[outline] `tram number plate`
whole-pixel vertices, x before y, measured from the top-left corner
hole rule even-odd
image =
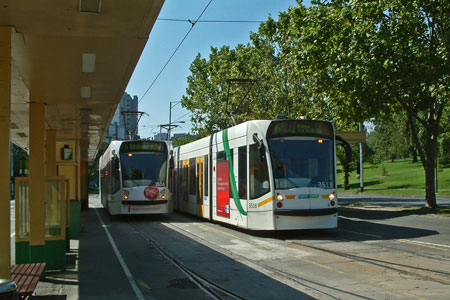
[[[257,203],[249,203],[249,208],[257,208]]]

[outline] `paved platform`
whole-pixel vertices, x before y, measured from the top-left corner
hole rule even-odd
[[[81,213],[81,222],[82,226],[80,235],[70,240],[70,252],[67,253],[67,267],[65,271],[47,271],[46,278],[38,283],[35,293],[31,299],[55,300],[60,299],[74,300],[77,299],[130,299],[127,294],[132,292],[127,279],[120,266],[108,240],[104,230],[96,215],[94,210],[91,208]]]
[[[183,279],[184,275],[157,255],[153,254],[149,247],[144,249],[128,247],[128,258],[135,266],[139,266],[139,273],[154,278],[158,277],[159,282],[151,287],[145,284],[145,280],[136,282],[143,294],[142,298],[137,297],[108,239],[104,226],[97,215],[102,210],[93,208],[99,205],[98,195],[90,195],[90,209],[81,212],[81,235],[70,241],[70,250],[67,254],[67,269],[62,272],[56,272],[48,271],[45,280],[39,282],[34,295],[29,299],[54,300],[64,300],[119,299],[179,299],[180,293],[184,295],[183,299],[210,299],[191,283],[186,283],[183,287],[166,284],[168,282],[184,283]],[[423,198],[415,197],[401,197],[345,194],[341,195],[341,202],[369,202],[389,206],[408,206],[423,202]],[[439,198],[438,205],[450,205],[450,198]],[[127,245],[132,241],[126,240],[120,241],[123,245]],[[188,291],[195,293],[196,297],[188,297]],[[146,259],[142,260],[144,254]]]
[[[81,234],[70,241],[70,250],[67,254],[67,269],[63,271],[47,271],[46,278],[38,283],[35,293],[30,299],[53,300],[73,300],[80,299],[84,300],[113,299],[155,299],[148,293],[141,298],[137,296],[114,251],[104,227],[97,215],[99,210],[92,207],[93,203],[99,204],[98,195],[90,195],[90,209],[81,212]],[[161,273],[161,277],[178,277],[182,276],[178,271],[168,267],[164,261],[151,259],[151,265],[162,264],[156,267]],[[142,291],[146,287],[144,283],[137,282],[137,284]],[[169,285],[164,292],[168,296],[172,292]]]

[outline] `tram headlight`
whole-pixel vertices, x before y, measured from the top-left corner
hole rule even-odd
[[[281,208],[283,206],[282,202],[285,198],[285,196],[283,194],[277,193],[276,199],[277,201],[276,206],[277,208]]]
[[[336,197],[335,192],[331,193],[329,196],[330,204],[331,206],[335,206],[336,202]]]

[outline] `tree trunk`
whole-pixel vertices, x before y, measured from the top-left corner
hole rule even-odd
[[[418,158],[416,149],[413,147],[412,150],[412,163],[416,163],[418,162]]]
[[[426,202],[426,207],[435,208],[437,207],[436,199],[435,186],[435,171],[434,167],[431,167],[429,165],[425,171],[426,179],[426,196],[425,194]]]
[[[425,189],[425,193],[426,207],[435,208],[437,207],[436,198],[436,159],[437,143],[434,136],[428,138],[426,145],[426,161],[424,165],[425,171],[425,182],[426,184]]]
[[[419,153],[420,158],[425,171],[425,202],[426,207],[435,208],[437,207],[436,201],[435,178],[436,157],[438,144],[437,142],[439,118],[436,120],[429,119],[424,129],[426,133],[426,139],[424,147],[422,147],[415,125],[412,111],[408,111],[408,118],[411,126],[411,130],[412,136],[416,149]]]
[[[349,172],[346,170],[344,170],[344,190],[348,190],[349,188]]]

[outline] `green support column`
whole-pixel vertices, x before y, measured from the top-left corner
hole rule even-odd
[[[10,279],[11,251],[11,233],[10,223],[11,219],[10,212],[10,139],[10,117],[11,71],[11,27],[0,27],[0,132],[0,166],[3,166],[0,169],[0,279]]]
[[[45,104],[33,102],[29,106],[29,149],[30,153],[29,158],[29,181],[30,203],[30,262],[45,262],[45,234],[44,211],[44,187],[45,167],[44,163],[45,157]]]

